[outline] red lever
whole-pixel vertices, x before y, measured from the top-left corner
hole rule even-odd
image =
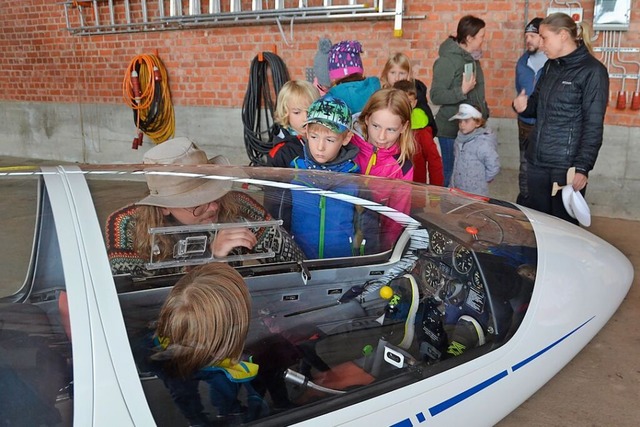
[[[616,106],[616,109],[623,110],[626,108],[626,93],[623,91],[619,91],[618,94]]]
[[[637,91],[633,93],[631,104],[631,110],[640,110],[640,92]]]

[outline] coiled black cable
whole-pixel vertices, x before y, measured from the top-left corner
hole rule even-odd
[[[273,127],[273,114],[275,110],[275,102],[277,95],[282,87],[290,78],[286,65],[278,55],[270,52],[265,52],[256,56],[251,63],[249,80],[242,107],[242,118],[244,130],[244,141],[251,166],[266,166],[266,155],[273,146],[271,131]]]

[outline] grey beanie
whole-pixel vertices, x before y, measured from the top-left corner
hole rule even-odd
[[[318,50],[314,58],[314,73],[318,81],[318,83],[326,87],[330,87],[331,83],[329,76],[328,65],[328,58],[329,54],[332,44],[330,40],[326,38],[321,38],[318,43]]]

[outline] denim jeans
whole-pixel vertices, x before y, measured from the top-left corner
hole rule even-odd
[[[454,138],[438,137],[441,153],[443,165],[444,179],[444,186],[448,188],[453,171],[454,159],[454,150],[453,148],[455,140]]]

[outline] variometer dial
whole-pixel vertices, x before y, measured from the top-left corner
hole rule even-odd
[[[468,274],[471,270],[474,264],[473,256],[471,252],[465,247],[459,244],[455,249],[453,253],[453,264],[454,268],[458,273],[463,274]]]
[[[436,255],[442,255],[445,251],[448,245],[451,244],[451,240],[446,237],[440,232],[434,231],[431,235],[430,244],[430,248],[432,252]]]
[[[421,270],[422,276],[422,280],[428,288],[426,293],[432,294],[438,290],[441,286],[443,279],[442,273],[438,267],[434,262],[430,261],[426,261],[423,265]]]

